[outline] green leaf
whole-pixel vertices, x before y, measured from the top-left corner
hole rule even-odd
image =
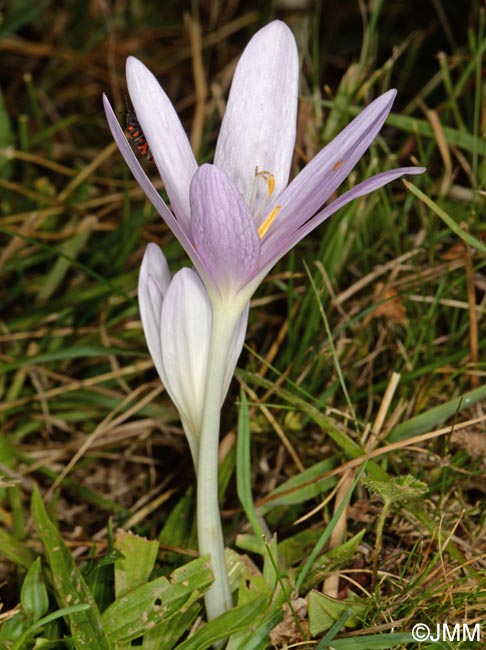
[[[122,555],[116,559],[114,564],[115,570],[115,593],[117,598],[129,592],[135,588],[141,586],[147,582],[154,568],[159,546],[159,542],[156,540],[149,541],[130,532],[118,529],[114,546]]]
[[[96,603],[61,536],[48,516],[39,491],[35,488],[32,498],[32,515],[40,538],[45,548],[59,605],[65,607],[87,604],[89,609],[68,614],[69,625],[76,650],[111,650]]]
[[[186,603],[179,613],[158,625],[144,635],[141,650],[171,650],[182,636],[191,629],[197,617],[201,613],[202,604],[199,600],[190,604]],[[227,548],[225,552],[229,576],[230,587],[233,592],[239,584],[241,592],[242,585],[246,585],[254,579],[250,574],[249,568],[237,553]],[[260,620],[258,618],[258,631],[253,630],[248,636],[248,644],[234,646],[234,650],[264,650],[253,644],[255,636],[261,633]],[[269,626],[268,631],[272,629],[281,617],[281,613],[278,618]],[[265,592],[269,599],[270,593],[267,585]],[[243,604],[240,600],[238,604]]]
[[[41,559],[37,558],[32,564],[26,575],[22,585],[20,598],[23,611],[27,616],[35,621],[42,617],[48,611],[49,605],[47,590],[42,578]]]
[[[258,554],[263,557],[266,551],[264,541],[260,538],[258,538],[251,534],[240,533],[242,534],[237,535],[236,541],[235,543],[238,548],[248,552]]]
[[[366,531],[364,528],[353,537],[337,547],[319,555],[313,564],[306,578],[302,584],[302,589],[307,590],[318,583],[323,581],[329,572],[349,563],[355,556],[359,545]]]
[[[262,650],[268,647],[268,638],[270,631],[282,620],[284,613],[282,606],[286,599],[285,594],[280,584],[274,591],[261,575],[249,575],[240,585],[238,593],[238,606],[246,605],[258,598],[266,598],[266,605],[254,620],[250,629],[241,631],[231,636],[226,650]]]
[[[193,549],[197,548],[197,534],[195,524],[195,520],[193,488],[194,487],[190,486],[168,515],[158,539],[161,546],[177,547]],[[170,564],[181,564],[183,560],[183,554],[174,552],[161,548],[161,560]]]
[[[26,547],[23,543],[18,540],[12,535],[5,530],[0,528],[0,554],[7,558],[11,561],[18,565],[28,569],[34,561],[35,557],[31,550]]]
[[[46,625],[60,618],[72,615],[89,609],[89,605],[84,604],[74,606],[60,609],[38,620],[23,633],[12,646],[10,650],[23,650],[26,642],[36,631],[41,629]],[[36,648],[42,646],[36,641]]]
[[[241,390],[238,423],[236,466],[237,494],[255,534],[259,538],[263,538],[263,531],[254,506],[251,482],[251,465],[250,442],[250,424],[248,406],[246,396]]]
[[[201,628],[189,639],[177,646],[176,650],[205,650],[218,641],[222,640],[235,633],[243,630],[253,625],[256,617],[260,614],[268,601],[267,597],[261,597],[248,604],[236,607],[212,620]]]
[[[359,622],[366,609],[366,603],[359,601],[345,601],[337,600],[313,589],[309,594],[308,599],[309,631],[313,637],[327,630],[344,614],[349,611],[349,615],[346,618],[343,623],[345,627],[355,627]]]
[[[318,540],[321,532],[317,529],[311,528],[306,528],[298,533],[279,542],[278,547],[279,556],[287,566],[291,566],[305,559]]]
[[[334,468],[334,464],[330,459],[326,459],[315,464],[289,479],[280,485],[269,494],[266,498],[270,501],[262,506],[264,512],[278,505],[291,505],[298,504],[316,497],[329,490],[337,483],[337,477],[325,477],[325,474]]]
[[[254,619],[254,623],[250,630],[241,631],[231,636],[226,650],[267,650],[269,647],[269,634],[283,618],[283,610],[281,605],[272,605],[271,609],[263,614]]]
[[[333,639],[331,643],[322,647],[318,646],[319,650],[358,650],[387,650],[415,642],[411,632],[406,633],[399,633],[383,634],[356,636],[344,639]]]
[[[208,557],[203,557],[195,560],[178,569],[171,574],[170,580],[163,576],[134,589],[118,598],[103,612],[102,619],[106,630],[111,642],[126,642],[141,636],[156,625],[168,620],[173,616],[191,606],[209,587],[213,581],[213,575],[208,562]]]
[[[230,548],[226,547],[225,550],[225,554],[226,564],[231,592],[236,591],[245,580],[249,577],[252,572],[247,562],[247,558],[239,554]]]
[[[381,481],[371,478],[364,478],[362,482],[367,487],[375,492],[382,500],[385,504],[399,504],[408,501],[412,501],[417,499],[428,491],[428,487],[424,482],[420,481],[411,475],[406,475],[394,478],[388,481]]]
[[[143,638],[142,650],[171,650],[184,633],[190,630],[196,619],[201,612],[202,608],[201,602],[194,602],[191,606],[186,605],[182,610],[167,621],[157,626],[145,634]]]
[[[486,385],[485,385],[445,402],[398,425],[392,429],[388,436],[388,441],[393,442],[400,441],[409,438],[431,431],[436,426],[480,400],[486,399]]]
[[[11,642],[22,639],[27,627],[27,623],[24,613],[20,612],[8,619],[6,619],[0,627],[0,648],[11,648]]]

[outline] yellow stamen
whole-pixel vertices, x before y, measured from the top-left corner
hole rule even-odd
[[[270,173],[269,175],[268,182],[268,195],[270,196],[272,195],[275,188],[275,180],[274,175]]]
[[[268,196],[272,195],[275,188],[275,180],[274,175],[270,172],[264,170],[259,172],[258,165],[255,169],[255,177],[261,176],[267,184],[268,188]]]
[[[270,212],[258,229],[258,234],[261,240],[268,231],[277,215],[281,208],[279,204]],[[273,174],[272,177],[273,179]]]

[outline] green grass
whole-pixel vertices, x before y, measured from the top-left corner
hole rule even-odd
[[[229,636],[228,650],[278,648],[480,648],[456,639],[440,646],[412,641],[413,624],[483,622],[486,609],[484,475],[486,461],[485,200],[486,192],[485,15],[480,3],[374,3],[366,17],[358,3],[329,2],[298,12],[272,8],[271,3],[191,4],[138,2],[122,5],[42,2],[38,7],[7,1],[0,29],[2,80],[0,103],[0,267],[2,272],[0,350],[0,646],[15,650],[33,647],[202,650]],[[197,145],[199,161],[211,160],[232,65],[257,27],[278,16],[295,32],[303,60],[299,127],[294,174],[375,95],[397,86],[398,98],[382,133],[341,189],[398,164],[421,163],[428,171],[351,203],[298,245],[273,270],[254,297],[245,348],[223,411],[220,494],[236,610],[206,625],[202,597],[211,580],[203,559],[197,559],[192,464],[176,411],[159,382],[145,346],[136,299],[137,274],[146,243],[159,243],[173,271],[188,263],[184,253],[131,178],[107,131],[101,104],[102,91],[124,110],[124,58],[131,53],[143,59],[160,79]],[[192,62],[200,54],[208,88],[202,122],[198,122]],[[202,51],[191,50],[185,10],[201,26]],[[428,490],[401,494],[411,475]]]

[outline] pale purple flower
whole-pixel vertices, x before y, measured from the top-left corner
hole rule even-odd
[[[152,203],[188,253],[196,270],[184,269],[171,278],[163,253],[153,243],[147,247],[139,279],[139,302],[146,339],[157,370],[180,413],[198,475],[198,533],[200,554],[210,553],[215,581],[205,596],[207,616],[211,619],[230,608],[232,602],[226,570],[223,538],[219,514],[217,482],[220,409],[244,339],[250,297],[273,265],[307,234],[349,201],[368,193],[405,174],[422,173],[422,168],[399,168],[371,177],[327,203],[377,136],[391,108],[396,92],[392,89],[371,103],[288,184],[295,141],[298,94],[298,53],[293,35],[285,24],[276,20],[259,31],[251,40],[238,63],[216,147],[214,163],[198,166],[183,127],[170,101],[151,72],[133,56],[127,59],[127,84],[132,103],[172,205],[169,209],[141,167],[106,97],[103,101],[110,129],[130,169]]]
[[[262,29],[253,37],[243,53],[236,70],[216,149],[214,165],[197,166],[188,139],[171,103],[155,78],[140,61],[132,57],[127,60],[127,82],[131,100],[169,197],[173,213],[169,210],[140,165],[106,97],[104,101],[108,121],[114,137],[129,167],[153,204],[182,244],[207,288],[211,301],[236,302],[241,308],[273,265],[300,240],[345,204],[404,175],[422,173],[424,168],[406,167],[383,172],[360,183],[325,206],[378,134],[391,108],[397,91],[391,89],[371,103],[287,185],[295,139],[298,81],[298,59],[294,37],[284,22],[275,21]]]
[[[178,410],[190,448],[196,470],[205,393],[207,371],[212,328],[212,307],[206,290],[198,275],[191,269],[183,268],[171,278],[165,256],[156,244],[151,243],[147,247],[140,271],[138,291],[142,323],[149,351],[164,386]],[[238,321],[233,333],[226,365],[220,406],[227,392],[245,337],[248,314],[247,307]]]

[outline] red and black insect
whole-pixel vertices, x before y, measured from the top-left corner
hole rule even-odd
[[[125,114],[126,129],[130,138],[138,149],[139,153],[149,161],[154,160],[144,134],[139,123],[135,113],[129,106],[127,101],[127,110]]]

